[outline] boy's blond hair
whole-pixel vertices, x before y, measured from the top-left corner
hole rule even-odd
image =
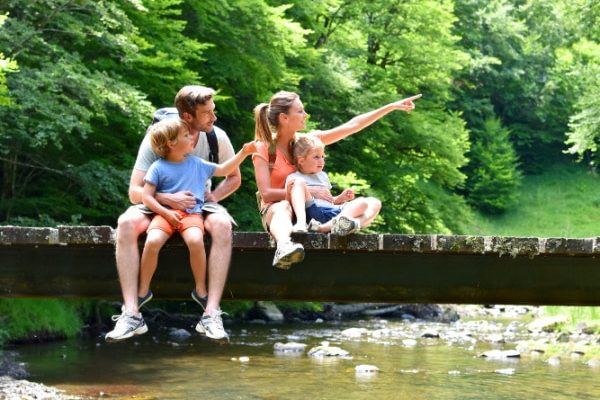
[[[181,129],[189,129],[185,121],[178,118],[169,118],[158,122],[150,127],[149,132],[151,145],[154,152],[161,158],[165,158],[169,153],[169,143],[176,144],[177,142],[178,135]]]
[[[325,146],[323,142],[316,136],[312,135],[305,134],[300,136],[294,141],[292,154],[294,164],[299,171],[300,167],[298,164],[298,158],[302,157],[306,157],[311,151],[320,149],[323,150]]]

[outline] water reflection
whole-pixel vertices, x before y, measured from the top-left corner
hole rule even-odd
[[[153,329],[154,336],[149,334],[124,343],[106,344],[102,339],[29,346],[18,349],[33,375],[30,379],[85,395],[127,399],[133,398],[182,399],[188,398],[245,399],[389,399],[537,399],[544,397],[561,400],[600,398],[600,369],[587,366],[577,359],[564,358],[559,365],[549,366],[542,358],[489,359],[476,356],[489,349],[514,350],[515,343],[491,343],[475,340],[476,325],[465,323],[442,327],[434,324],[383,323],[375,321],[361,323],[260,326],[248,325],[230,326],[231,344],[221,345],[195,334],[186,340],[177,343],[169,338],[167,330]],[[309,350],[324,342],[350,352],[351,358],[343,359],[331,357],[312,358],[307,356]],[[275,343],[303,343],[307,347],[301,352],[281,352],[275,350]],[[380,371],[370,374],[357,374],[358,365],[373,365]],[[421,337],[419,332],[436,330],[444,332],[443,338]],[[343,334],[344,330],[357,327],[368,329],[357,336]],[[494,329],[503,330],[502,326],[490,325]]]

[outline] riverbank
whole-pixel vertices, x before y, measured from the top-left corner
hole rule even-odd
[[[16,361],[18,354],[14,351],[0,351],[0,399],[9,400],[66,400],[83,399],[80,397],[67,394],[63,391],[56,388],[33,382],[25,379],[29,375],[24,364]]]

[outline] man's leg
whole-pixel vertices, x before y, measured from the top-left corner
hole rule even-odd
[[[205,314],[211,314],[218,309],[222,296],[228,273],[231,258],[232,248],[232,225],[228,216],[220,213],[212,213],[205,216],[205,230],[211,237],[211,247],[208,259],[208,299],[206,307]]]
[[[137,301],[138,297],[138,283],[140,260],[138,241],[139,235],[146,231],[150,221],[150,217],[135,207],[130,207],[127,211],[120,216],[118,220],[118,226],[116,236],[116,262],[124,303],[123,310],[136,315],[139,314]]]

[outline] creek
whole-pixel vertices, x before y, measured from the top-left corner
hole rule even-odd
[[[521,357],[493,359],[480,356],[487,350],[514,350],[520,340],[526,339],[525,324],[516,320],[482,321],[459,321],[448,324],[410,320],[389,321],[374,319],[361,321],[285,324],[236,323],[225,325],[232,336],[229,344],[218,344],[193,332],[193,327],[184,327],[193,334],[186,339],[175,341],[165,328],[151,325],[148,334],[120,343],[107,344],[100,338],[22,346],[18,347],[19,361],[27,363],[30,380],[57,387],[68,393],[90,398],[147,399],[185,399],[189,398],[242,399],[458,399],[596,399],[600,398],[600,367],[587,365],[577,358],[563,357],[559,363],[551,363],[542,356],[524,351]],[[308,351],[324,342],[350,352],[351,358],[316,358],[308,356]],[[281,353],[274,350],[275,343],[295,342],[305,344],[305,351],[297,353]],[[379,373],[358,373],[355,367],[366,364],[378,367]],[[500,334],[504,339],[499,341],[484,340],[490,336]]]

